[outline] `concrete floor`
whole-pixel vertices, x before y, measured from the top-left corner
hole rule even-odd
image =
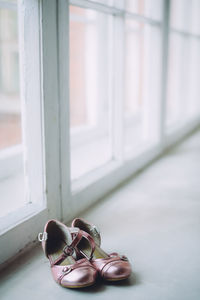
[[[32,251],[26,254],[23,260],[21,258],[4,272],[0,282],[0,299],[30,299],[50,299],[117,299],[154,300],[200,300],[200,294],[200,133],[196,133],[181,145],[171,151],[165,156],[136,177],[110,195],[83,216],[97,225],[101,228],[103,248],[108,251],[117,251],[128,256],[133,266],[133,273],[130,279],[122,283],[109,284],[98,281],[96,286],[80,290],[71,290],[60,287],[52,279],[48,262],[39,246]]]

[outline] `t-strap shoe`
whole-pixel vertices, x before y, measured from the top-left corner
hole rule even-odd
[[[127,257],[123,255],[119,255],[119,254],[115,252],[110,254],[108,254],[100,248],[101,242],[100,232],[96,226],[87,222],[79,218],[75,218],[72,223],[72,227],[77,227],[82,230],[86,232],[92,237],[95,242],[95,249],[90,260],[91,263],[96,269],[102,278],[108,281],[117,281],[126,279],[130,276],[131,272],[131,266],[129,262]],[[92,251],[88,248],[88,244],[80,242],[77,247],[77,252],[80,251],[82,255],[86,257]]]
[[[44,232],[38,235],[38,239],[42,242],[42,246],[45,254],[50,262],[52,274],[55,281],[59,284],[64,287],[71,288],[81,288],[86,287],[91,285],[95,282],[97,274],[95,267],[91,264],[87,258],[82,258],[77,260],[76,252],[75,249],[82,239],[85,239],[85,246],[88,242],[88,238],[84,236],[84,232],[76,228],[70,231],[68,227],[60,222],[56,220],[51,220],[46,223],[44,228]],[[90,254],[92,257],[95,245],[91,249]]]

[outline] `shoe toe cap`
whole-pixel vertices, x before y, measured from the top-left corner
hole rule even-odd
[[[81,267],[73,270],[69,273],[64,276],[61,281],[61,285],[65,287],[69,287],[73,288],[83,287],[91,285],[95,282],[96,276],[96,270],[95,270],[92,268],[85,267]]]
[[[104,268],[103,277],[104,279],[112,281],[125,279],[129,277],[131,273],[131,267],[129,263],[130,262],[125,262],[119,261],[121,262],[112,262],[106,266],[105,270]]]

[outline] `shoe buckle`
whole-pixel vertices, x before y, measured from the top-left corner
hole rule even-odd
[[[46,241],[48,237],[48,233],[46,232],[41,233],[41,231],[38,235],[38,239],[40,242],[45,241]]]
[[[63,248],[64,255],[65,254],[67,256],[72,256],[73,254],[75,249],[71,246],[67,245]]]

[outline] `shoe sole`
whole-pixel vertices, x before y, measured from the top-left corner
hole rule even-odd
[[[88,283],[90,284],[86,284],[81,286],[66,286],[60,285],[65,288],[75,289],[79,289],[91,286],[95,283]]]
[[[129,278],[129,276],[128,276],[126,277],[125,277],[117,279],[105,279],[105,280],[110,282],[121,281]]]

